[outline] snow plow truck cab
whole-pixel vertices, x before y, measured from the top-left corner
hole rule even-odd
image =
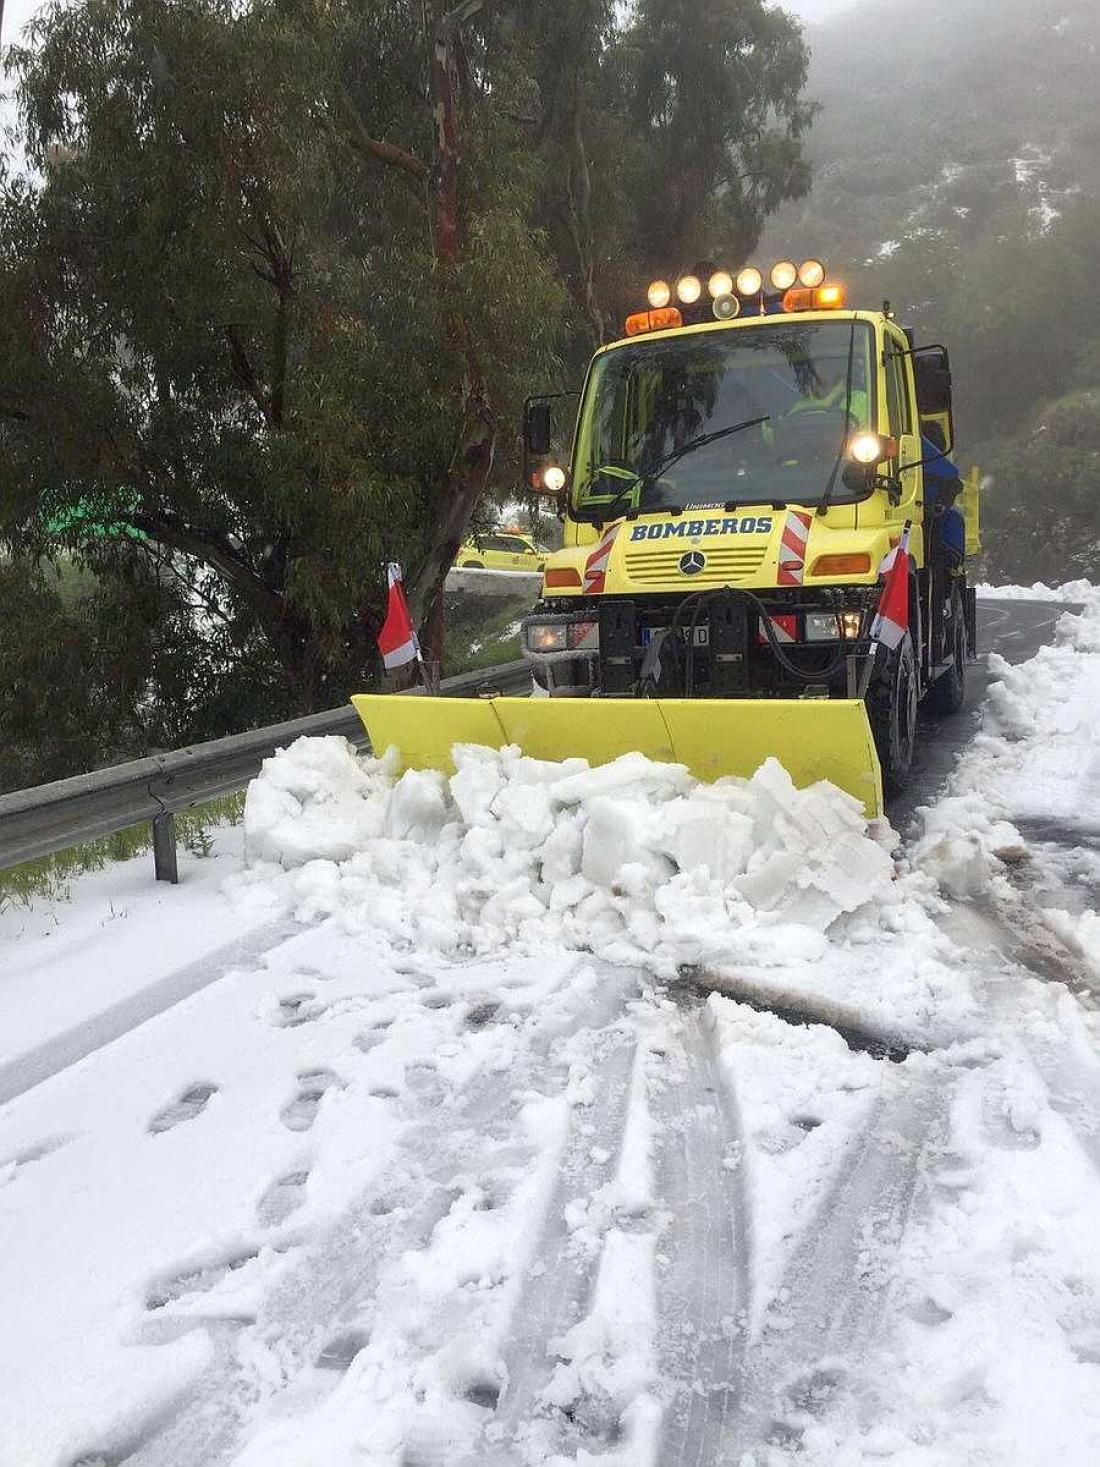
[[[583,756],[599,764],[630,750],[686,764],[702,779],[751,774],[769,756],[777,756],[800,787],[825,777],[852,794],[873,818],[910,777],[922,700],[944,714],[962,707],[966,661],[975,649],[975,606],[963,563],[942,544],[943,496],[925,506],[925,471],[954,448],[950,364],[942,345],[918,346],[889,310],[855,310],[819,262],[781,262],[769,273],[704,266],[648,289],[648,308],[628,317],[624,336],[597,351],[578,399],[569,460],[552,456],[563,396],[529,399],[524,423],[528,483],[559,501],[565,544],[545,562],[541,601],[523,624],[523,649],[532,671],[536,697],[446,701],[429,709],[421,697],[360,697],[355,700],[377,750],[396,743],[406,764],[448,769],[453,742],[515,743],[539,758]],[[900,541],[908,546],[908,602],[893,646],[872,637],[886,570]],[[964,495],[968,546],[977,545],[977,505]],[[933,452],[925,434],[947,444]]]

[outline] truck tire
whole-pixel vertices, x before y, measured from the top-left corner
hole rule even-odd
[[[968,636],[962,596],[955,592],[952,596],[951,650],[955,658],[952,667],[938,677],[926,694],[925,703],[929,711],[938,715],[952,715],[961,710],[965,701],[965,665],[968,648]]]
[[[911,635],[907,632],[897,648],[888,652],[884,666],[877,669],[869,687],[866,707],[882,770],[884,789],[887,796],[899,793],[908,783],[911,774],[916,736],[918,689],[916,666]]]
[[[461,563],[460,569],[484,569],[484,565],[481,561],[469,559]]]

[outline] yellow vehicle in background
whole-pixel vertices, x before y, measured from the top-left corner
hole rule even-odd
[[[976,546],[977,496],[964,493],[953,462],[952,374],[944,346],[919,347],[888,309],[849,309],[845,286],[829,281],[820,261],[732,271],[707,263],[648,288],[648,308],[628,317],[624,337],[597,351],[580,395],[570,462],[553,458],[554,414],[562,395],[529,399],[524,417],[527,484],[556,498],[564,525],[563,548],[547,556],[541,601],[523,625],[523,648],[541,697],[446,701],[429,709],[420,698],[355,698],[376,749],[396,743],[407,764],[449,769],[453,742],[515,744],[546,760],[581,755],[598,764],[630,751],[684,763],[702,779],[751,775],[769,755],[779,759],[799,787],[826,778],[855,796],[870,817],[909,779],[918,735],[918,705],[951,714],[963,705],[966,661],[975,648],[975,601],[966,579],[966,555]],[[906,535],[908,599],[893,577],[889,640],[876,623],[887,569]]]
[[[539,548],[531,537],[517,530],[503,530],[473,536],[460,547],[455,563],[458,568],[539,572],[543,570],[547,553]]]

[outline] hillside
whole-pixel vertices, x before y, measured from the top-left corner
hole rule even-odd
[[[912,8],[893,0],[872,0],[810,29],[814,55],[809,91],[822,106],[809,143],[816,179],[808,198],[777,213],[758,252],[760,259],[821,254],[865,305],[889,300],[923,340],[945,340],[953,351],[960,462],[979,465],[993,477],[986,503],[985,574],[1016,580],[1100,575],[1100,449],[1094,412],[1100,389],[1100,306],[1095,281],[1100,215],[1100,7],[1092,0],[928,0],[915,29]]]
[[[836,262],[892,253],[899,243],[921,231],[946,230],[964,244],[979,238],[1000,210],[1024,205],[1037,228],[1046,228],[1077,194],[1100,194],[1100,9],[1092,0],[928,0],[915,27],[912,7],[897,0],[871,0],[808,30],[814,55],[809,90],[822,106],[807,149],[815,166],[815,185],[808,199],[780,210],[769,229],[764,251],[824,252]]]

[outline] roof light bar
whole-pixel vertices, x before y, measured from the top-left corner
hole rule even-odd
[[[827,273],[824,262],[811,257],[798,264],[787,258],[772,265],[766,278],[756,266],[745,266],[734,275],[727,267],[701,262],[677,277],[655,279],[647,288],[648,311],[633,313],[626,322],[627,335],[704,323],[709,314],[719,321],[732,321],[746,312],[769,316],[779,310],[790,314],[799,312],[839,310],[847,306],[847,288],[841,283],[826,283]]]

